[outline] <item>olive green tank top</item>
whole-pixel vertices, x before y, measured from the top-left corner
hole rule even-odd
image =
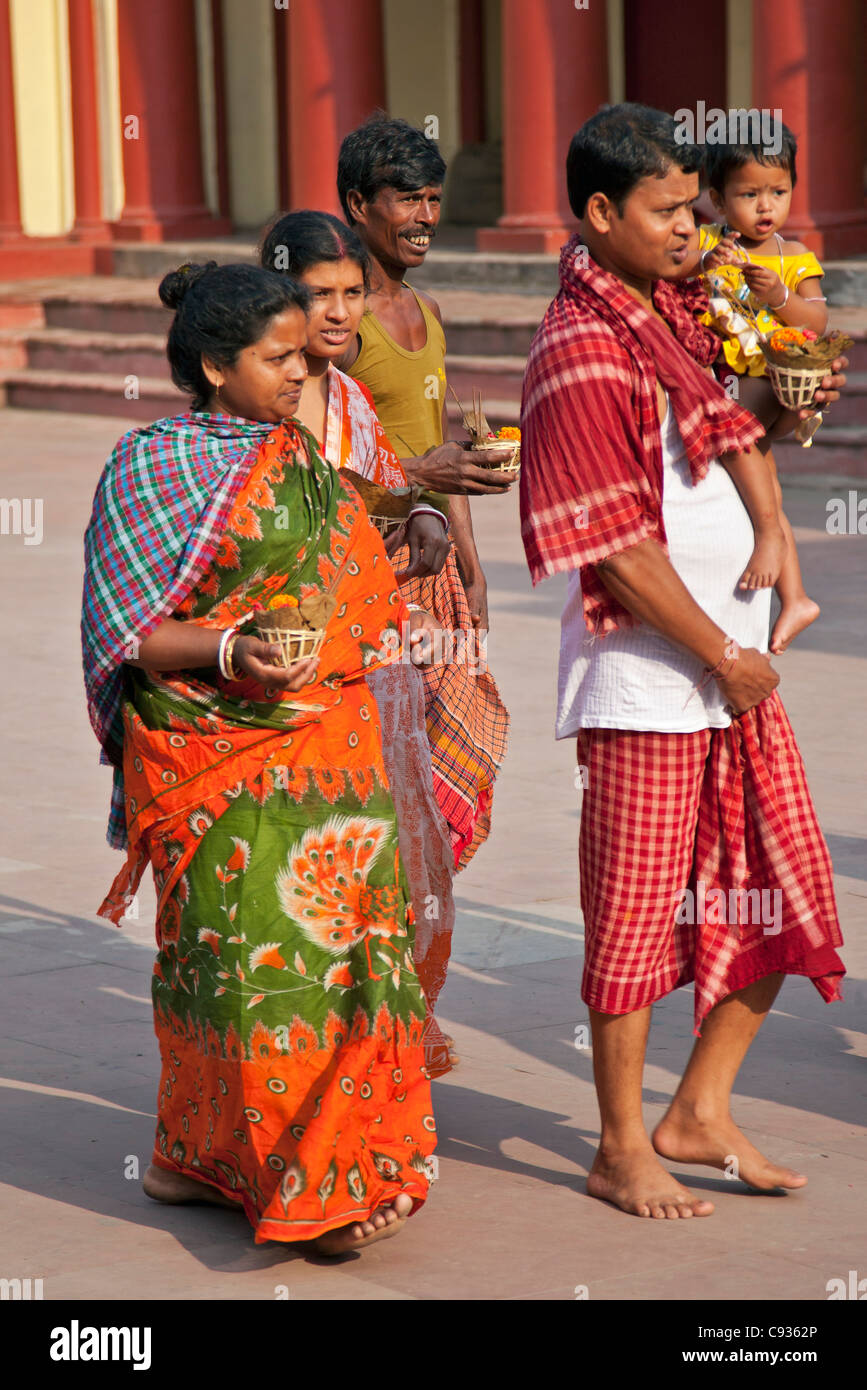
[[[442,443],[442,408],[446,389],[444,332],[437,318],[413,290],[423,316],[427,332],[425,345],[417,351],[407,350],[395,341],[372,312],[366,310],[359,327],[360,352],[350,369],[351,375],[369,388],[384,430],[399,457],[417,456]],[[448,498],[438,493],[425,493],[426,500],[448,514]]]

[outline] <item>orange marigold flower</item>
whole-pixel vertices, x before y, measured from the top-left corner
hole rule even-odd
[[[519,428],[515,426],[503,426],[497,432],[496,438],[510,440],[520,440],[521,436],[521,432]]]
[[[775,350],[782,350],[791,345],[803,345],[806,341],[805,334],[799,329],[792,327],[786,327],[774,331],[770,336],[770,346]]]
[[[287,594],[279,594],[270,599],[268,606],[269,609],[274,610],[284,607],[299,607],[299,601],[295,596]]]

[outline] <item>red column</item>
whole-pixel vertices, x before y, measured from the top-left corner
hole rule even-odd
[[[294,208],[314,208],[342,215],[336,191],[337,156],[342,138],[385,101],[385,88],[381,4],[376,0],[290,0],[284,31],[288,45],[287,75],[289,117],[288,143],[290,205]]]
[[[232,230],[228,219],[216,219],[205,204],[202,165],[194,0],[118,0],[118,35],[125,204],[120,218],[111,228],[118,239],[154,242],[173,238],[222,235]]]
[[[864,24],[861,0],[758,0],[753,7],[753,104],[760,109],[782,109],[782,119],[798,137],[798,175],[787,232],[791,238],[801,240],[820,256],[845,256],[867,250],[867,220],[862,183],[865,151],[863,84]]]
[[[109,229],[102,212],[99,123],[96,60],[91,0],[68,0],[68,14],[75,208],[75,220],[71,234],[75,240],[98,240],[109,238]]]
[[[0,243],[21,241],[23,236],[20,214],[19,187],[10,18],[9,13],[9,0],[0,0]]]
[[[587,8],[577,8],[566,0],[502,0],[503,48],[502,58],[504,170],[504,214],[495,228],[477,232],[477,248],[484,251],[552,252],[558,250],[576,225],[568,206],[565,181],[565,162],[570,139],[579,126],[606,101],[608,92],[606,6],[597,0],[591,0]]]

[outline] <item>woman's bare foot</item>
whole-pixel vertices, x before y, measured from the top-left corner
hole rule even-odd
[[[174,1173],[151,1164],[144,1176],[142,1184],[145,1194],[154,1200],[169,1204],[179,1204],[201,1202],[230,1208],[234,1210],[243,1211],[241,1202],[232,1200],[206,1183]]]
[[[673,1104],[653,1133],[652,1142],[657,1153],[670,1160],[692,1164],[703,1164],[723,1170],[758,1190],[771,1191],[777,1188],[801,1188],[808,1182],[806,1175],[774,1163],[763,1155],[741,1132],[730,1117],[702,1120],[684,1107]]]
[[[770,644],[771,653],[778,654],[786,650],[787,646],[808,626],[820,615],[820,606],[805,594],[801,598],[784,603],[773,629]]]
[[[378,1207],[367,1220],[351,1224],[326,1233],[312,1241],[313,1249],[320,1255],[335,1256],[366,1247],[380,1240],[389,1238],[399,1233],[412,1209],[412,1199],[405,1193],[399,1193],[390,1204]]]
[[[681,1219],[711,1215],[715,1207],[712,1202],[696,1198],[667,1172],[648,1143],[639,1149],[604,1154],[600,1147],[587,1180],[587,1194],[614,1204],[629,1214],[660,1219]]]
[[[771,587],[776,583],[785,557],[787,546],[784,533],[779,524],[775,523],[755,532],[756,538],[754,549],[747,566],[739,582],[739,589],[752,590]]]

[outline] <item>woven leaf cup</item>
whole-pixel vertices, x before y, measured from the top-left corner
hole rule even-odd
[[[311,595],[300,602],[291,596],[281,595],[271,602],[275,605],[257,615],[256,626],[259,637],[270,644],[280,644],[281,656],[272,660],[274,665],[288,667],[300,661],[309,659],[317,655],[325,639],[327,623],[336,606],[336,600],[330,593]]]

